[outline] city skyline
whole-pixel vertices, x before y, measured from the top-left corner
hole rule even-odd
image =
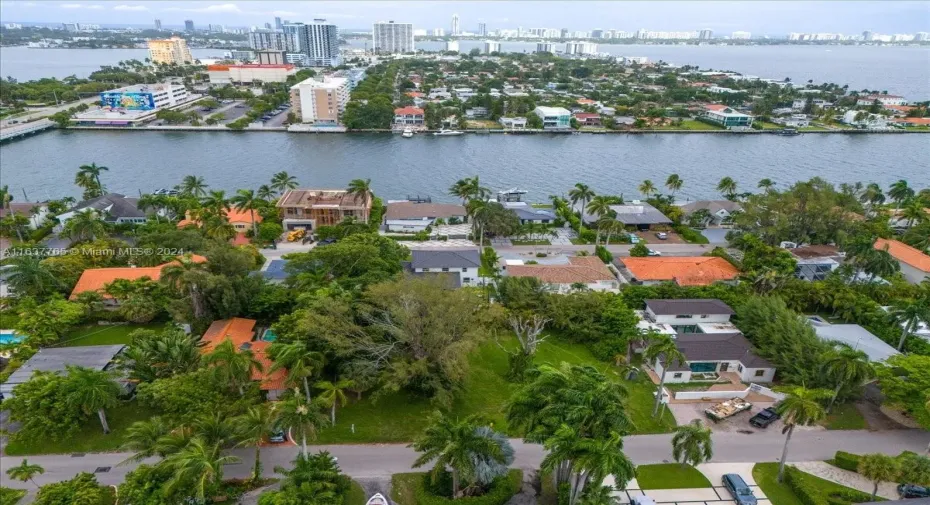
[[[223,24],[235,26],[262,26],[278,17],[297,21],[323,18],[348,30],[370,29],[374,22],[391,20],[412,24],[419,29],[450,28],[451,17],[457,14],[461,32],[477,32],[481,23],[490,31],[504,28],[531,27],[566,28],[570,30],[619,29],[634,31],[642,28],[661,31],[712,29],[716,34],[747,30],[755,35],[785,35],[792,32],[815,32],[860,33],[866,30],[883,33],[912,33],[930,30],[930,2],[877,1],[845,2],[840,10],[835,2],[741,2],[735,10],[736,2],[669,1],[658,5],[654,2],[605,2],[587,1],[573,2],[571,10],[556,2],[381,2],[377,1],[327,2],[268,1],[264,2],[168,1],[163,2],[143,1],[36,2],[13,0],[0,3],[0,17],[9,22],[40,23],[71,22],[117,25],[152,24],[156,17],[166,26],[183,26],[184,20],[193,20],[196,25]]]

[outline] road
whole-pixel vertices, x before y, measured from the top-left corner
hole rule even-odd
[[[507,247],[494,245],[494,247],[498,252],[529,253],[544,252],[553,254],[566,253],[572,253],[584,250],[594,253],[594,245],[573,245],[511,246]],[[660,252],[664,256],[699,256],[711,251],[715,246],[714,244],[648,244],[649,248]],[[628,256],[632,245],[628,244],[613,244],[607,247],[612,254]]]
[[[878,432],[858,431],[825,431],[817,429],[798,431],[793,436],[788,461],[820,461],[832,458],[837,450],[859,453],[882,453],[896,455],[905,450],[923,453],[930,442],[930,432],[922,430],[891,430]],[[354,478],[383,478],[395,473],[411,471],[411,466],[417,455],[412,449],[400,444],[374,444],[370,445],[347,445],[313,446],[312,451],[328,451],[336,457],[342,470]],[[104,467],[110,468],[97,474],[98,481],[105,484],[119,484],[136,465],[116,466],[128,457],[128,453],[101,453],[95,454],[63,456],[55,455],[27,457],[30,463],[41,465],[46,471],[35,479],[40,484],[66,480],[81,472],[93,472]],[[776,461],[781,455],[784,439],[780,432],[768,431],[749,435],[737,433],[714,434],[714,462],[755,462]],[[625,452],[637,464],[659,463],[671,460],[671,434],[630,436],[625,439]],[[262,450],[262,461],[266,476],[272,476],[274,465],[289,466],[298,449],[295,445],[269,447]],[[511,440],[517,455],[513,467],[527,469],[538,468],[544,454],[542,446]],[[242,462],[226,467],[223,475],[228,478],[247,477],[251,467],[253,449],[236,449],[231,452],[242,458]],[[31,484],[8,480],[5,469],[19,464],[23,458],[5,456],[0,459],[0,481],[6,486],[21,489],[31,489]]]
[[[83,103],[90,104],[100,102],[100,97],[91,97],[74,102],[70,102],[59,106],[47,107],[39,109],[33,109],[30,113],[12,118],[8,120],[7,119],[0,121],[0,128],[4,128],[13,124],[9,121],[18,121],[19,123],[23,123],[35,119],[49,116],[57,112],[71,108]]]

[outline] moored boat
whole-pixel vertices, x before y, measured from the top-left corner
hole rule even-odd
[[[454,130],[448,130],[442,129],[438,132],[434,132],[433,135],[436,136],[454,136],[463,135],[464,133],[465,132]]]
[[[377,493],[369,498],[365,505],[389,505],[389,503],[385,497],[379,493]]]
[[[411,138],[414,134],[413,130],[408,127],[403,130],[402,137],[407,138]]]

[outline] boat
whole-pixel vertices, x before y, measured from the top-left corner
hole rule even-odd
[[[402,137],[406,138],[410,138],[413,137],[414,133],[412,129],[408,127],[403,130]]]
[[[783,128],[777,132],[778,135],[787,136],[792,136],[799,135],[798,129],[794,128]]]
[[[464,133],[465,132],[454,130],[448,130],[442,129],[438,132],[434,132],[433,135],[436,136],[454,136],[463,135]]]
[[[366,503],[366,505],[389,505],[389,503],[385,497],[381,493],[377,493],[370,497]]]

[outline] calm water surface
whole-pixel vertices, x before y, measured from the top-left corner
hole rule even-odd
[[[607,135],[474,135],[440,138],[422,135],[408,140],[392,134],[319,135],[251,132],[228,133],[122,132],[54,131],[0,146],[0,179],[21,199],[21,187],[34,199],[80,194],[72,182],[78,165],[93,162],[111,168],[102,178],[109,190],[132,194],[173,186],[189,173],[203,176],[211,187],[228,191],[267,183],[274,172],[285,170],[296,176],[303,187],[343,187],[352,178],[370,178],[377,193],[390,199],[419,194],[450,201],[446,189],[458,178],[480,174],[483,183],[496,190],[517,186],[530,190],[530,199],[543,200],[552,194],[562,194],[578,181],[589,183],[598,192],[636,196],[639,183],[648,178],[661,185],[669,173],[677,173],[686,181],[681,194],[687,198],[716,197],[715,184],[726,175],[736,179],[741,189],[753,189],[760,178],[770,178],[782,185],[817,175],[833,182],[876,181],[884,186],[903,177],[918,187],[930,187],[930,172],[925,155],[930,144],[930,135],[802,135],[797,137],[678,134]]]

